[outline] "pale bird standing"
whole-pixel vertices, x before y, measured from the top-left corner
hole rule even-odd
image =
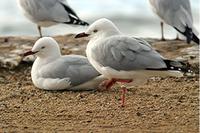
[[[38,27],[38,32],[39,30],[40,37],[42,37],[41,27],[48,27],[57,24],[61,23],[65,24],[76,25],[90,25],[86,22],[82,21],[69,5],[68,5],[66,0],[18,0],[18,3],[22,10],[24,15],[30,20],[34,23],[36,23]]]
[[[156,76],[166,77],[167,76],[174,76],[179,77],[183,76],[183,72],[189,72],[188,68],[186,67],[184,63],[170,60],[164,58],[157,52],[145,41],[141,39],[134,38],[127,36],[123,35],[119,30],[110,20],[104,18],[96,21],[83,33],[76,35],[76,38],[87,37],[91,38],[87,46],[86,52],[88,59],[97,71],[110,80],[102,84],[107,87],[105,88],[109,88],[116,82],[129,83],[133,81],[133,85],[138,85],[146,82],[148,78]],[[124,106],[124,96],[126,91],[126,87],[123,87],[122,106]]]
[[[162,39],[164,39],[164,33],[163,26],[163,22],[170,25],[175,28],[178,32],[185,36],[187,40],[187,43],[189,43],[192,41],[193,41],[198,44],[199,44],[199,38],[197,37],[197,33],[193,25],[193,19],[192,14],[190,1],[188,0],[149,0],[153,10],[160,18],[162,20],[161,25]]]

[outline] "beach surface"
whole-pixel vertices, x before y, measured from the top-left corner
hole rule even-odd
[[[61,91],[46,91],[35,88],[32,82],[30,73],[32,64],[34,57],[22,58],[20,55],[31,48],[37,39],[36,37],[0,37],[0,132],[85,132],[89,133],[96,132],[172,132],[197,133],[199,128],[199,74],[198,76],[199,68],[198,59],[199,61],[198,47],[194,44],[189,45],[182,41],[176,41],[172,40],[164,41],[160,41],[156,39],[146,39],[151,45],[165,57],[172,59],[177,59],[189,63],[196,75],[185,76],[181,78],[151,78],[146,84],[128,89],[126,97],[126,104],[124,108],[120,107],[120,97],[121,91],[117,85],[112,89],[108,91],[91,91],[83,92]],[[62,49],[62,54],[78,54],[85,55],[85,51],[87,40],[75,40],[73,35],[67,35],[65,36],[59,36],[55,37]]]

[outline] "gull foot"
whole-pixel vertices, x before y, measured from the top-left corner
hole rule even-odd
[[[125,98],[127,90],[127,89],[124,85],[122,88],[121,102],[121,107],[125,107]]]

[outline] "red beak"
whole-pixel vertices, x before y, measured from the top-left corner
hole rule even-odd
[[[27,56],[32,55],[38,53],[36,52],[29,51],[25,53],[24,52],[23,56]]]
[[[81,33],[80,33],[75,36],[75,38],[77,38],[88,37],[90,35],[85,33],[85,32]]]

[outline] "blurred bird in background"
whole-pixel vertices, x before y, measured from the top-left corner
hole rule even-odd
[[[85,26],[86,25],[90,25],[86,22],[81,20],[78,16],[68,4],[66,0],[18,0],[19,5],[21,8],[25,16],[32,21],[32,22],[37,24],[38,30],[41,38],[42,36],[41,27],[48,27],[57,24],[61,23],[75,25],[81,25]]]
[[[193,41],[198,44],[199,44],[199,38],[197,37],[197,33],[193,26],[193,20],[190,2],[189,0],[149,0],[154,12],[160,17],[162,21],[161,24],[162,40],[165,40],[164,36],[163,23],[164,21],[167,25],[168,24],[175,28],[177,31],[185,36],[187,40],[187,43],[189,43],[192,41]]]

